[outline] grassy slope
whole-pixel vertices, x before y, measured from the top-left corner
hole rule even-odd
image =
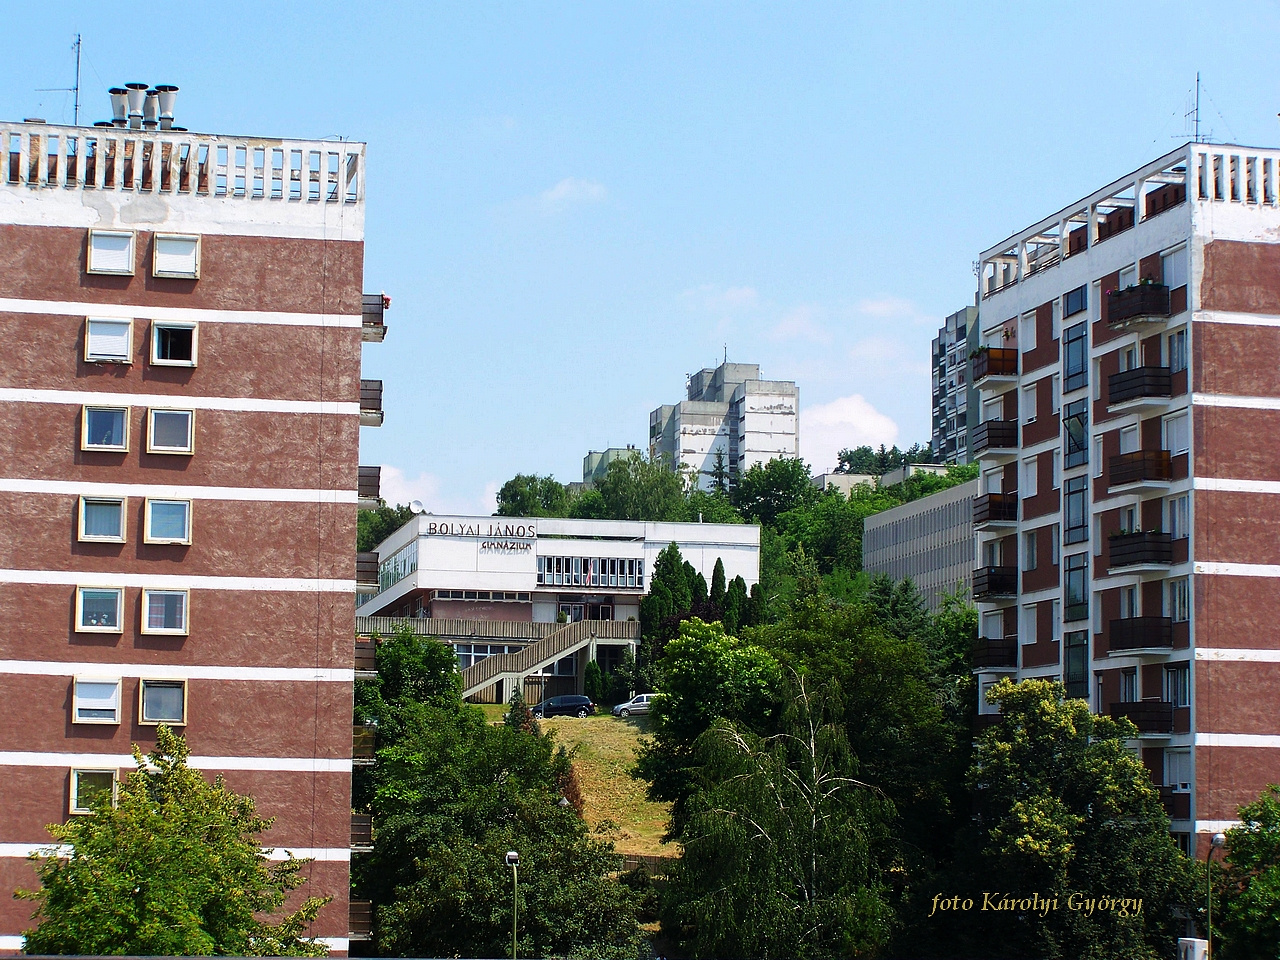
[[[606,713],[581,720],[574,718],[553,718],[543,721],[543,729],[554,732],[557,742],[572,750],[577,747],[575,763],[586,803],[584,818],[594,831],[603,821],[611,821],[616,827],[604,831],[614,842],[618,853],[677,855],[677,849],[661,843],[669,810],[668,804],[650,802],[645,797],[645,783],[631,777],[629,771],[634,763],[640,736],[645,732],[645,718],[623,721]]]

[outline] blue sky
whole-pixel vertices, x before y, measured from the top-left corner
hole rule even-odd
[[[133,80],[179,84],[178,121],[198,131],[304,137],[345,136],[369,143],[365,288],[393,296],[388,342],[365,347],[365,375],[385,380],[386,426],[362,430],[362,463],[384,463],[384,492],[392,501],[420,497],[436,512],[489,510],[495,488],[517,471],[578,479],[586,450],[646,441],[649,410],[682,397],[685,374],[729,357],[801,386],[802,452],[816,469],[830,468],[839,446],[928,439],[930,341],[941,318],[973,300],[972,262],[980,250],[1178,144],[1196,71],[1203,73],[1202,124],[1216,140],[1261,145],[1280,143],[1280,70],[1273,50],[1280,14],[1275,3],[1166,2],[978,5],[973,3],[643,4],[236,3],[171,6],[191,13],[162,22],[163,5],[58,4],[7,9],[5,53],[0,58],[0,117],[71,121],[70,95],[36,90],[71,85],[73,33],[84,35],[83,122],[109,115],[106,87]]]

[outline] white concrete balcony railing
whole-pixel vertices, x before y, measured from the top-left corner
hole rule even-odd
[[[100,212],[80,218],[89,226],[112,221],[102,207],[118,207],[146,196],[166,200],[165,207],[147,213],[146,221],[174,217],[199,220],[213,202],[223,218],[287,224],[333,219],[317,213],[332,206],[363,208],[365,144],[345,141],[305,141],[212,135],[183,131],[0,122],[0,214],[8,222],[43,222],[36,208],[22,215],[21,204],[32,191],[39,191],[44,218],[55,215],[46,198],[53,195]],[[344,233],[363,229],[362,216],[347,215]]]

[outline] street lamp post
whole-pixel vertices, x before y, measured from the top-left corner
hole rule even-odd
[[[512,960],[517,960],[518,901],[518,872],[519,856],[518,852],[511,850],[506,853],[505,862],[512,867],[513,875],[513,915],[512,938]]]
[[[1212,960],[1212,887],[1211,882],[1213,853],[1225,844],[1225,835],[1219,832],[1213,835],[1210,842],[1210,846],[1206,860],[1207,923],[1207,937],[1206,960]]]

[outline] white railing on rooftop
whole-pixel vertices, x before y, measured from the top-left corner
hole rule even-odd
[[[25,123],[4,123],[0,125],[0,187],[55,188],[293,201],[303,203],[355,203],[363,198],[363,143],[326,141],[293,141],[121,128],[65,126]]]

